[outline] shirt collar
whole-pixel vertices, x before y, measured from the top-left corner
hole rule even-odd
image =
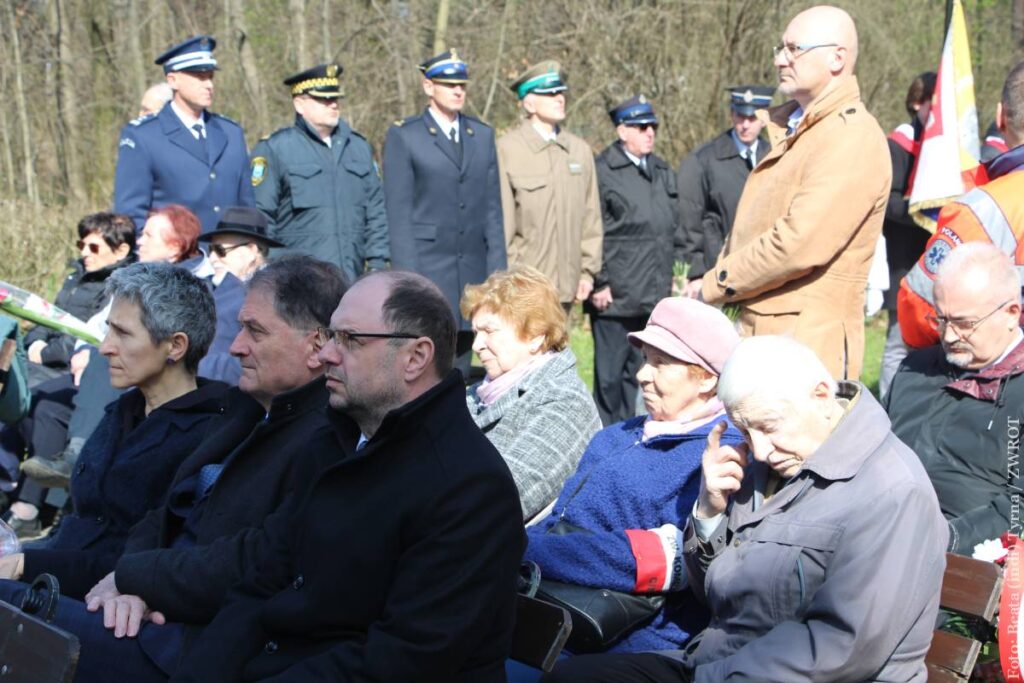
[[[623,146],[622,150],[626,157],[635,165],[640,167],[643,159],[632,154]]]
[[[547,142],[555,142],[557,139],[557,134],[558,130],[557,127],[549,133],[545,131],[541,128],[535,125],[531,121],[531,126],[538,134],[541,138]]]
[[[451,132],[454,127],[456,134],[455,140],[459,141],[459,115],[457,115],[455,121],[450,121],[446,118],[436,113],[432,107],[428,107],[428,111],[446,138],[451,138]]]
[[[798,106],[790,115],[787,122],[787,134],[791,134],[796,131],[804,116],[805,112],[802,107]]]
[[[170,105],[172,110],[185,127],[191,132],[193,132],[193,126],[198,124],[205,129],[205,122],[203,114],[197,119],[193,118],[179,107],[177,105],[172,99]]]
[[[1024,339],[1024,330],[1018,327],[1013,339],[999,357],[993,362],[974,372],[981,372],[997,365],[1003,361]]]

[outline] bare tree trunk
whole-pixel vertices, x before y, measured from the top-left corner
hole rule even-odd
[[[13,136],[7,120],[6,107],[0,107],[0,141],[2,141],[2,150],[4,166],[3,170],[3,174],[6,180],[6,193],[8,197],[15,197],[16,185],[15,181],[16,173],[14,164],[13,153],[11,146],[11,140]],[[4,77],[0,83],[0,92],[7,92],[7,82],[6,73],[4,73]],[[0,35],[2,35],[2,28],[0,28]]]
[[[242,73],[242,79],[250,99],[256,108],[257,128],[260,133],[266,133],[269,129],[269,119],[264,84],[248,36],[245,19],[242,0],[230,0],[228,7],[230,11],[230,22],[233,29],[234,44],[238,52]]]
[[[15,97],[17,113],[20,123],[23,151],[23,170],[25,178],[25,187],[26,195],[30,202],[37,204],[39,200],[38,192],[36,186],[36,175],[34,165],[32,142],[25,97],[21,50],[16,20],[14,15],[13,2],[3,2],[7,10],[7,20],[9,24],[10,40],[13,52],[15,83]]]
[[[296,70],[308,68],[307,36],[305,16],[305,0],[289,0],[288,4],[291,21],[291,34],[294,41],[295,66]]]
[[[1024,0],[1013,0],[1011,25],[1012,43],[1015,47],[1018,60],[1024,57]]]
[[[322,0],[321,24],[322,34],[322,58],[324,62],[333,61],[333,56],[330,41],[331,32],[330,27],[331,18],[330,5],[330,0]]]
[[[76,202],[85,201],[86,195],[76,142],[78,138],[77,133],[80,129],[77,102],[68,83],[69,64],[81,62],[76,58],[72,37],[73,22],[67,11],[67,0],[53,0],[53,14],[57,52],[56,67],[54,82],[57,106],[57,127],[58,149],[62,150],[63,168],[69,193]]]
[[[132,83],[137,97],[141,98],[145,90],[149,85],[146,80],[146,73],[145,64],[147,60],[143,56],[141,42],[141,34],[142,30],[139,9],[140,0],[124,0],[127,6],[128,48],[129,67]]]
[[[510,23],[514,10],[515,0],[506,0],[503,9],[501,17],[501,22],[499,30],[499,38],[495,63],[485,105],[482,111],[481,118],[487,121],[500,76],[506,36],[506,28]]]
[[[449,8],[450,4],[449,0],[439,0],[436,17],[436,21],[433,48],[433,53],[438,54],[446,50],[446,36],[448,25]]]

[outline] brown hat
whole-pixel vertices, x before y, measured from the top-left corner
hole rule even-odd
[[[628,334],[628,340],[633,346],[638,347],[647,344],[683,362],[698,365],[719,376],[726,360],[740,341],[734,325],[719,309],[693,299],[678,297],[670,297],[661,300],[655,307],[644,330]]]

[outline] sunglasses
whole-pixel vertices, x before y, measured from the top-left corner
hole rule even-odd
[[[228,246],[220,244],[211,245],[211,251],[220,258],[225,258],[230,251],[251,244],[251,242],[245,242],[234,245]]]
[[[648,128],[653,129],[656,133],[660,125],[656,123],[643,123],[641,124],[625,124],[629,127],[634,128],[642,132],[647,130]]]
[[[95,242],[91,242],[87,243],[83,240],[77,240],[76,245],[77,249],[81,252],[86,246],[93,255],[97,255],[100,251],[101,246],[100,243]]]

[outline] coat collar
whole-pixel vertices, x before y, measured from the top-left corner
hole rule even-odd
[[[1000,362],[979,372],[968,373],[956,379],[945,385],[946,389],[969,396],[975,399],[995,403],[1008,378],[1024,373],[1024,341],[1022,341]]]
[[[1024,170],[1024,143],[1001,154],[990,161],[986,168],[988,176],[990,182],[995,179],[1009,173]]]
[[[268,422],[283,419],[293,415],[327,407],[328,393],[326,386],[326,378],[321,376],[304,385],[290,391],[277,395],[272,399],[270,408],[267,412],[265,418]]]
[[[206,165],[213,166],[223,153],[227,146],[227,136],[218,122],[218,117],[205,110],[203,115],[206,133],[206,157],[201,156],[201,147],[197,144],[193,135],[184,125],[170,106],[164,106],[157,115],[163,133],[167,136],[171,143],[181,148]]]
[[[453,369],[445,378],[418,397],[392,410],[386,414],[378,430],[362,449],[356,450],[361,431],[357,423],[347,415],[332,408],[327,410],[328,419],[339,441],[345,462],[353,462],[367,457],[391,442],[411,437],[424,424],[442,424],[448,422],[452,410],[468,411],[465,404],[463,377],[459,371]],[[441,415],[434,416],[435,411]]]
[[[518,130],[528,148],[534,153],[539,153],[550,145],[556,145],[568,151],[568,146],[564,137],[565,132],[561,128],[554,142],[550,142],[541,137],[528,118],[524,118],[521,122]]]
[[[806,462],[802,470],[812,472],[822,478],[830,480],[850,479],[858,472],[865,461],[890,433],[890,420],[882,407],[864,386],[858,382],[844,381],[839,383],[837,398],[847,403],[845,414],[829,436]]]
[[[637,165],[625,154],[621,140],[614,142],[608,146],[605,159],[609,167],[615,170]],[[668,165],[662,159],[652,152],[647,157],[647,165],[649,170],[656,168],[663,168],[667,169]]]
[[[225,413],[229,387],[223,382],[197,377],[197,388],[163,404],[151,412],[147,419],[159,414],[162,419],[172,423],[191,422],[193,413]],[[144,409],[145,399],[140,390],[135,388],[120,396],[116,405],[121,415],[130,414],[137,411],[141,413]]]
[[[859,86],[855,76],[850,76],[824,91],[805,108],[804,115],[797,130],[787,138],[786,133],[790,116],[799,108],[799,104],[795,99],[778,106],[757,112],[757,117],[765,123],[768,137],[773,149],[782,146],[783,141],[787,141],[791,145],[793,141],[821,120],[844,106],[861,102]]]
[[[440,130],[437,123],[428,107],[424,111],[420,118],[428,133],[433,139],[435,146],[455,165],[464,171],[468,166],[475,148],[475,132],[472,123],[466,115],[461,113],[458,118],[460,144],[462,145],[462,164],[458,162],[450,142]]]
[[[557,353],[546,362],[524,377],[518,385],[511,388],[495,402],[484,408],[477,398],[476,389],[480,382],[470,388],[469,393],[480,412],[474,417],[478,425],[485,427],[499,421],[517,402],[524,394],[554,382],[565,373],[574,369],[577,363],[575,355],[569,347]]]

